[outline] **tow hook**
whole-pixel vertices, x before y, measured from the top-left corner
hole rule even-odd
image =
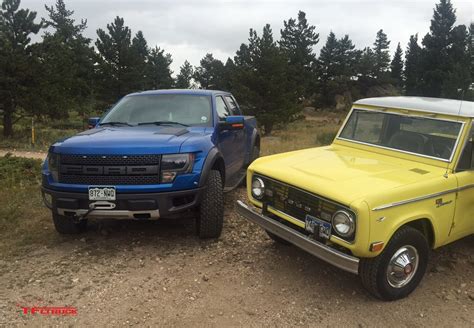
[[[97,201],[92,203],[91,204],[90,202],[88,211],[83,214],[77,215],[76,213],[73,218],[75,222],[78,222],[82,220],[85,220],[89,214],[95,210],[111,210],[115,208],[117,204],[106,201]]]

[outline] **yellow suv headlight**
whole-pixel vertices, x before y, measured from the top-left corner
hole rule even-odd
[[[355,221],[352,215],[345,211],[341,210],[335,213],[332,217],[332,223],[333,227],[337,234],[344,238],[348,238],[352,236],[354,234],[355,230]]]
[[[253,179],[251,187],[251,191],[252,195],[255,199],[259,200],[263,199],[265,190],[265,185],[262,179],[258,177],[253,177]]]

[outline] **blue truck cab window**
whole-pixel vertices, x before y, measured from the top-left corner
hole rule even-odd
[[[221,96],[217,96],[216,99],[216,110],[220,121],[226,120],[225,119],[226,117],[232,115],[224,100]]]

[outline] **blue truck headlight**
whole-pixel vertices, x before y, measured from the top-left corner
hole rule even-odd
[[[54,153],[50,152],[48,155],[47,162],[48,160],[48,169],[51,174],[53,178],[53,180],[57,182],[59,179],[59,154]]]
[[[175,177],[179,174],[184,173],[188,173],[192,172],[194,162],[195,154],[193,153],[187,153],[183,154],[171,154],[162,156],[161,167],[161,181],[164,183],[170,183],[174,181]]]

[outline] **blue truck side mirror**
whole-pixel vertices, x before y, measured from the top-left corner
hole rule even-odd
[[[100,117],[92,117],[88,119],[88,128],[90,129],[95,128],[98,123],[99,123],[100,119]]]
[[[224,121],[220,122],[219,126],[221,130],[240,130],[244,128],[244,116],[227,116]]]

